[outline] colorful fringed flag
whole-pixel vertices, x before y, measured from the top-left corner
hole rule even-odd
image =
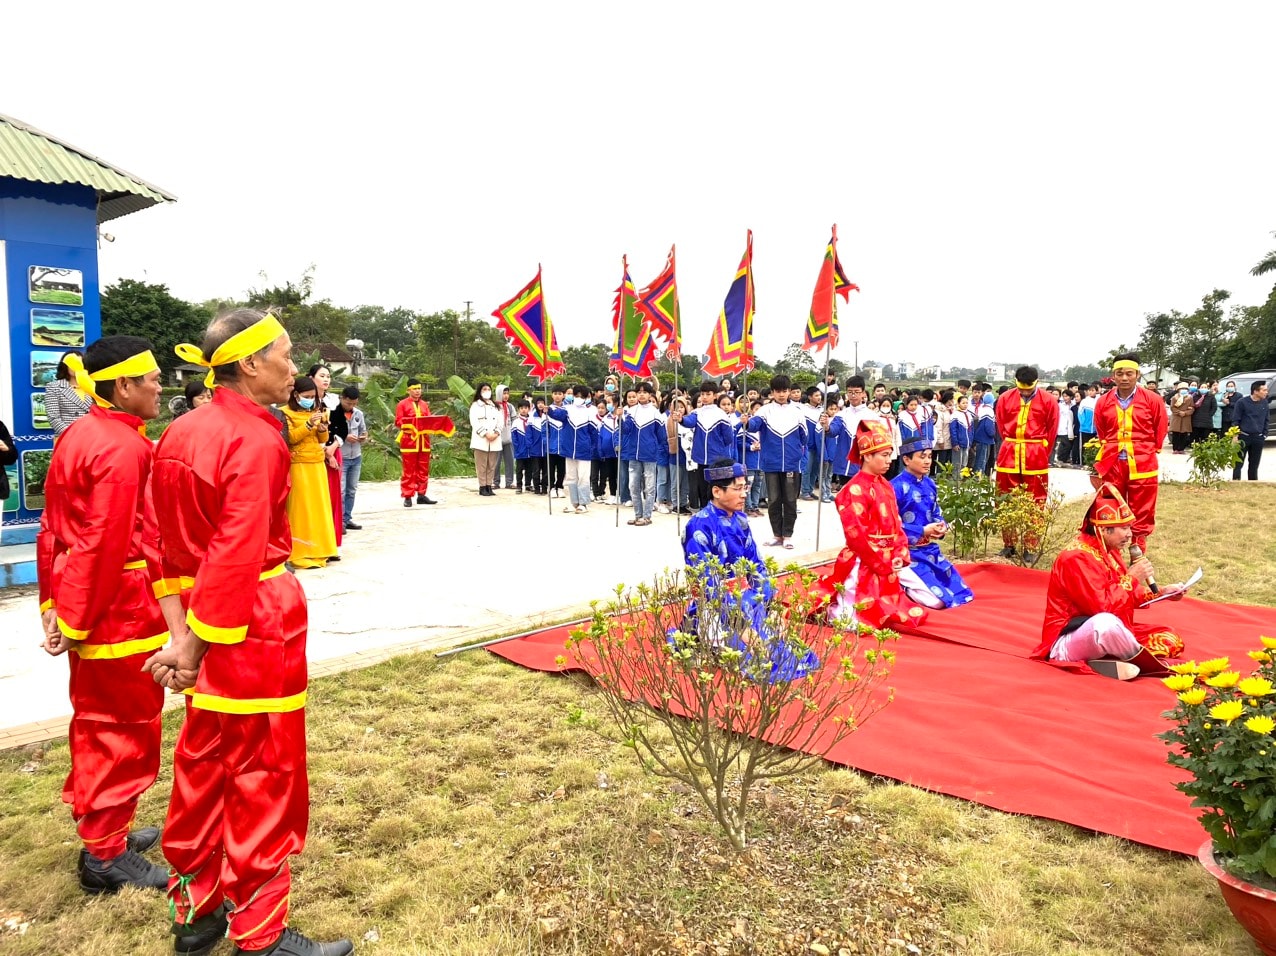
[[[848,280],[838,257],[836,224],[834,224],[830,238],[816,284],[802,346],[806,350],[812,350],[827,346],[835,349],[839,338],[836,302],[836,296],[841,295],[844,301],[848,301],[850,290],[858,290],[858,286]]]
[[[681,334],[679,305],[676,278],[675,247],[671,246],[666,265],[660,274],[646,287],[639,292],[638,307],[647,318],[653,334],[665,350],[665,356],[671,360],[679,360],[681,353]]]
[[[747,239],[746,249],[720,312],[702,367],[704,373],[711,376],[732,375],[751,370],[755,364],[753,352],[753,324],[755,300],[751,263],[752,257],[752,233],[750,229]]]
[[[650,325],[646,316],[638,307],[638,295],[628,271],[627,256],[623,256],[623,281],[616,291],[613,310],[614,343],[609,362],[609,370],[639,377],[647,377],[651,372],[651,366],[655,359],[655,346]]]
[[[540,265],[534,279],[512,298],[492,312],[497,326],[505,335],[529,370],[529,376],[542,383],[563,372],[565,368],[556,340],[551,319],[544,301],[541,280]]]

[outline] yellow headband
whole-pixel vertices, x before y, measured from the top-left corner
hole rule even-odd
[[[189,363],[209,368],[209,372],[205,378],[205,384],[210,388],[215,387],[213,368],[240,361],[258,352],[273,342],[285,332],[284,328],[273,315],[266,315],[260,320],[223,342],[210,358],[206,359],[199,347],[186,343],[175,345],[175,351],[178,356]]]
[[[1139,366],[1137,362],[1127,359],[1122,359],[1113,363],[1112,367],[1113,371],[1125,369],[1131,369],[1139,372]]]
[[[119,377],[137,378],[159,369],[156,359],[150,350],[146,350],[117,363],[93,373],[88,373],[83,364],[82,356],[76,355],[67,355],[63,361],[69,370],[74,374],[77,387],[88,395],[98,406],[106,408],[112,407],[111,403],[97,395],[95,382],[113,381]]]
[[[1016,383],[1019,388],[1031,388],[1036,386],[1038,380],[1034,380],[1030,382],[1026,382],[1016,379]]]

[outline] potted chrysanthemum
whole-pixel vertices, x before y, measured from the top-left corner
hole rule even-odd
[[[1175,665],[1163,683],[1177,694],[1177,706],[1164,714],[1175,726],[1159,736],[1171,746],[1168,762],[1190,773],[1191,779],[1175,784],[1202,812],[1198,818],[1210,836],[1197,855],[1203,865],[1217,879],[1228,907],[1266,955],[1276,956],[1276,736],[1276,638],[1261,637],[1262,647],[1247,654],[1255,664],[1249,676],[1243,676],[1226,658]]]

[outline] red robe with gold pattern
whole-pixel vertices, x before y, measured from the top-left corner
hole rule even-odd
[[[1095,469],[1102,479],[1113,484],[1126,500],[1135,517],[1133,529],[1133,543],[1146,550],[1147,539],[1154,530],[1159,474],[1158,452],[1164,443],[1168,429],[1166,405],[1158,392],[1136,385],[1128,408],[1122,408],[1115,388],[1099,398],[1094,409],[1095,433],[1102,444],[1095,462]]]
[[[1099,538],[1083,532],[1058,555],[1052,568],[1048,585],[1046,608],[1040,643],[1031,655],[1034,659],[1047,660],[1053,646],[1071,619],[1106,612],[1115,615],[1128,627],[1138,642],[1158,657],[1178,657],[1184,650],[1183,641],[1174,631],[1162,625],[1135,624],[1134,616],[1135,609],[1151,596],[1129,572],[1119,554],[1105,550]]]
[[[815,589],[831,602],[841,587],[847,589],[846,597],[857,605],[869,601],[869,607],[857,612],[860,619],[875,627],[883,628],[904,624],[920,624],[926,617],[926,611],[909,600],[902,590],[893,563],[898,559],[906,566],[910,561],[908,542],[903,530],[893,487],[886,479],[860,470],[839,492],[835,501],[846,539],[846,546],[840,551],[832,571],[816,583]],[[858,561],[859,566],[852,596],[848,582]]]
[[[300,583],[283,566],[292,549],[285,505],[289,489],[289,453],[277,422],[265,408],[226,388],[216,388],[213,401],[178,419],[167,429],[156,451],[153,482],[166,579],[179,585],[190,629],[207,644],[174,757],[174,786],[162,843],[173,872],[168,891],[179,921],[189,922],[217,908],[225,897],[233,906],[228,935],[244,950],[269,947],[286,926],[290,888],[289,857],[304,848],[309,809],[305,731],[307,606]]]
[[[81,840],[92,855],[109,860],[123,853],[139,797],[155,781],[160,765],[162,689],[140,668],[145,656],[167,643],[169,636],[155,596],[162,592],[157,535],[149,492],[153,445],[141,432],[143,421],[125,412],[94,406],[64,432],[56,446],[46,481],[46,503],[37,540],[37,566],[41,611],[54,608],[61,633],[73,641],[70,656],[70,692],[73,714],[69,729],[70,768],[62,798],[71,805]]]

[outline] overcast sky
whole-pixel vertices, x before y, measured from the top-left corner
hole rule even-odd
[[[655,276],[676,241],[685,349],[702,353],[750,228],[755,232],[756,352],[770,362],[800,336],[831,223],[838,223],[842,264],[861,290],[841,312],[843,360],[871,359],[980,366],[990,361],[1089,362],[1138,337],[1145,311],[1194,308],[1213,287],[1231,290],[1234,302],[1261,303],[1272,284],[1247,272],[1276,241],[1276,136],[1271,39],[1276,33],[1276,3],[663,3],[360,3],[341,6],[226,2],[197,8],[169,2],[77,3],[59,3],[57,20],[29,19],[7,37],[0,63],[0,109],[176,193],[178,203],[109,222],[100,258],[104,285],[121,276],[162,283],[187,300],[240,295],[249,287],[295,280],[314,262],[317,296],[341,303],[489,312],[544,266],[545,291],[562,346],[610,340],[610,307],[625,252],[639,287]]]

